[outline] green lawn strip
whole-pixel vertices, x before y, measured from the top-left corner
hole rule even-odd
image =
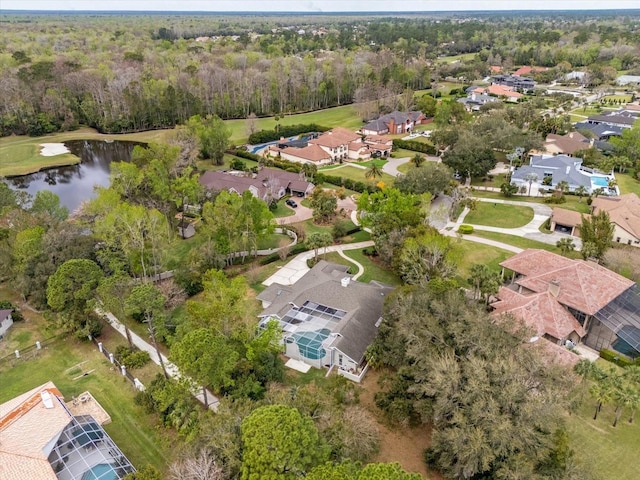
[[[277,202],[275,210],[271,210],[275,218],[279,218],[291,216],[295,215],[295,210],[289,207],[285,203],[286,199],[283,198]]]
[[[461,260],[458,266],[457,279],[465,286],[470,286],[467,281],[470,275],[470,270],[473,265],[478,264],[484,264],[497,273],[501,271],[500,263],[514,255],[514,253],[495,247],[474,242],[462,240],[455,245],[462,251]]]
[[[486,177],[473,177],[471,183],[472,186],[476,186],[491,187],[500,188],[501,185],[506,182],[506,174],[501,173],[501,174],[485,176]]]
[[[548,244],[534,240],[513,235],[479,230],[474,230],[473,235],[484,238],[500,242],[524,249],[540,249],[549,251],[560,255],[560,250],[554,245]],[[580,252],[575,251],[567,255],[571,258],[580,258]]]
[[[340,126],[348,129],[357,130],[363,125],[362,121],[353,104],[306,113],[289,115],[285,115],[277,121],[272,117],[259,118],[255,120],[255,125],[258,130],[273,130],[279,124],[285,126],[297,124],[309,124],[314,123],[320,126],[331,128]],[[242,143],[246,143],[248,136],[247,130],[248,122],[245,118],[244,119],[228,120],[224,122],[231,129],[231,141],[237,144]]]
[[[472,190],[472,196],[480,198],[497,199],[507,201],[512,201],[532,203],[544,204],[544,198],[542,197],[515,196],[507,198],[499,192],[495,192],[478,190]],[[556,204],[546,204],[551,208],[561,208],[569,210],[572,210],[583,213],[589,213],[589,207],[586,202],[586,196],[581,199],[574,195],[565,195],[566,203]]]
[[[355,250],[344,250],[343,253],[347,256],[359,262],[364,268],[364,274],[357,280],[366,283],[375,280],[387,284],[397,286],[401,285],[402,283],[399,277],[394,273],[380,264],[374,261],[369,257],[363,254],[362,249],[357,249]]]
[[[276,248],[282,244],[289,244],[293,240],[285,234],[273,233],[258,241],[258,248],[259,250]]]
[[[593,420],[596,403],[586,392],[585,399],[577,413],[566,416],[565,422],[570,438],[570,445],[578,462],[586,467],[591,468],[598,478],[625,480],[635,480],[638,475],[638,464],[637,460],[640,449],[640,423],[637,418],[633,424],[628,423],[629,415],[629,409],[625,409],[616,428],[612,427],[613,420],[615,415],[615,406],[610,403],[603,406],[597,420]]]
[[[640,181],[636,180],[630,175],[626,173],[623,174],[619,173],[615,173],[615,177],[617,181],[621,194],[634,193],[640,196]]]
[[[375,180],[366,178],[366,173],[368,169],[364,169],[349,165],[341,166],[343,167],[323,172],[329,175],[338,176],[356,181],[365,182],[372,182]],[[386,184],[392,184],[394,177],[388,174],[384,173],[381,176],[376,178],[375,182],[383,181]]]
[[[630,94],[612,94],[606,96],[602,98],[606,103],[609,99],[610,100],[622,101],[624,103],[628,103],[632,101],[632,95]]]
[[[480,202],[476,202],[476,208],[470,211],[465,218],[464,222],[470,224],[482,225],[506,228],[514,228],[521,227],[529,223],[533,219],[534,215],[533,209],[529,207],[520,206],[498,203]]]
[[[383,159],[373,159],[366,161],[362,162],[358,162],[355,164],[369,168],[375,164],[376,165],[381,168],[387,163],[387,160]]]
[[[393,149],[392,156],[394,158],[412,158],[417,154],[419,154],[425,156],[422,153],[410,150],[399,148],[394,150]]]
[[[105,425],[105,429],[136,468],[151,464],[161,469],[171,460],[171,450],[168,443],[160,435],[153,417],[134,403],[135,389],[128,381],[113,369],[111,365],[93,344],[72,339],[65,339],[50,345],[39,353],[37,357],[16,362],[14,366],[5,364],[0,369],[2,384],[0,391],[0,403],[8,400],[50,380],[55,383],[67,401],[83,392],[88,390],[111,416],[112,423]],[[86,376],[74,380],[80,373],[95,370]],[[87,361],[78,368],[72,368],[78,364]]]

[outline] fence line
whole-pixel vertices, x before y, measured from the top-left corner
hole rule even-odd
[[[99,352],[101,352],[105,357],[111,363],[119,367],[120,373],[128,379],[137,390],[144,390],[144,385],[127,370],[125,365],[124,365],[117,359],[113,353],[108,351],[106,347],[100,342],[96,339],[92,337],[91,339],[94,344],[98,347]]]
[[[16,350],[12,353],[1,358],[0,359],[0,365],[1,365],[10,361],[25,361],[36,356],[31,353],[36,353],[40,350],[48,346],[58,340],[67,337],[68,333],[61,333],[63,334],[56,335],[37,342],[29,346],[22,349]]]

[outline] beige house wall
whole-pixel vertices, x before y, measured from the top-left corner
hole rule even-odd
[[[639,239],[625,230],[620,227],[616,224],[614,224],[614,228],[613,241],[614,242],[631,245],[635,247],[640,247],[640,243],[638,243]]]
[[[331,159],[327,159],[319,161],[313,161],[283,152],[280,152],[280,156],[281,158],[295,163],[299,163],[303,164],[308,163],[319,165],[327,165],[333,163]]]

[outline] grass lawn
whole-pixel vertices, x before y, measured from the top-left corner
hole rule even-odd
[[[271,210],[275,218],[279,218],[291,216],[295,215],[295,211],[289,207],[285,203],[286,199],[284,198],[277,202],[277,206],[275,210]]]
[[[277,124],[283,125],[306,124],[314,123],[324,127],[330,128],[339,126],[350,129],[357,130],[364,124],[353,105],[346,105],[308,113],[285,115],[277,121],[272,117],[260,118],[256,119],[256,127],[258,131],[264,129],[273,130]],[[225,120],[226,125],[231,129],[231,142],[237,144],[242,143],[246,143],[248,137],[247,130],[247,119]]]
[[[492,270],[497,272],[501,271],[500,263],[514,255],[513,253],[493,246],[463,240],[456,244],[462,250],[462,259],[458,267],[458,272],[457,277],[461,284],[469,286],[467,280],[470,275],[470,270],[473,265],[478,264],[485,264]]]
[[[634,179],[631,175],[627,174],[616,173],[615,176],[620,190],[622,194],[631,193],[635,193],[640,196],[640,181]]]
[[[529,207],[485,202],[476,202],[476,208],[468,213],[464,220],[465,223],[498,227],[505,228],[515,228],[523,226],[530,222],[534,216],[533,209]]]
[[[483,198],[488,198],[505,200],[534,203],[544,204],[544,197],[535,197],[521,196],[519,195],[508,198],[497,192],[489,192],[485,191],[475,190],[471,193],[474,197]],[[584,213],[589,213],[589,207],[584,196],[580,202],[579,197],[572,195],[565,195],[566,202],[561,204],[547,204],[551,208],[557,207]]]
[[[417,153],[421,153],[415,151],[399,148],[394,150],[393,149],[392,157],[395,158],[413,158],[416,154]]]
[[[73,164],[78,163],[79,158],[71,154],[66,154],[50,157],[46,157],[39,155],[41,143],[61,143],[71,140],[85,139],[94,140],[114,140],[148,142],[165,141],[173,129],[157,130],[126,134],[102,134],[91,128],[83,128],[70,132],[63,132],[39,137],[15,136],[0,138],[0,176],[22,175],[35,172],[47,167]]]
[[[474,230],[473,235],[476,236],[493,240],[525,249],[530,249],[528,248],[546,250],[560,255],[560,250],[554,245],[552,245],[525,238],[507,234],[493,232]],[[579,252],[575,251],[568,255],[569,258],[581,258]]]
[[[620,95],[613,94],[615,95],[608,95],[603,98],[605,102],[610,100],[613,101],[621,101],[625,103],[627,103],[631,102],[632,95],[628,94],[624,94]]]
[[[373,179],[366,178],[365,175],[368,169],[360,168],[346,164],[339,167],[330,169],[325,169],[319,170],[323,173],[330,175],[338,176],[361,182],[373,182]],[[375,179],[375,184],[382,180],[385,184],[389,185],[393,183],[394,177],[388,174],[384,173]]]
[[[33,358],[4,364],[0,367],[2,386],[0,390],[0,404],[50,380],[54,382],[67,401],[88,389],[112,418],[112,422],[104,426],[105,429],[136,468],[151,464],[162,470],[172,458],[171,441],[162,433],[168,433],[158,428],[154,418],[134,403],[135,389],[127,380],[112,369],[111,365],[93,344],[68,338],[50,345]],[[92,370],[94,372],[75,380],[82,371],[87,372]]]
[[[383,266],[379,263],[374,261],[369,257],[363,254],[362,249],[360,249],[343,251],[344,254],[362,264],[364,268],[364,274],[357,280],[366,283],[375,280],[387,284],[397,286],[401,285],[402,283],[399,277],[394,273]]]
[[[473,177],[471,183],[472,186],[476,186],[491,187],[500,188],[501,185],[506,182],[506,174],[497,174],[499,175],[494,175],[482,177]]]
[[[590,469],[600,478],[623,480],[632,480],[638,478],[638,452],[640,452],[640,422],[637,417],[633,424],[628,423],[630,410],[626,409],[616,427],[612,427],[615,407],[611,404],[604,405],[598,419],[594,421],[593,416],[595,409],[595,404],[587,392],[586,399],[577,413],[567,417],[565,422],[570,438],[570,446],[574,450],[576,459],[580,463]]]
[[[358,162],[355,164],[369,168],[374,164],[381,168],[387,163],[387,160],[378,158],[379,159],[373,159],[366,161],[362,162]]]
[[[287,244],[291,243],[292,239],[285,234],[281,234],[275,233],[269,235],[263,239],[258,242],[258,250],[266,249],[277,248],[281,244]]]

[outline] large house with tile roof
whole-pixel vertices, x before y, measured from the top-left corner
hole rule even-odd
[[[77,480],[98,479],[120,480],[136,470],[102,427],[99,420],[90,415],[74,415],[71,411],[73,404],[66,405],[61,393],[52,382],[47,382],[0,405],[0,479],[5,480]],[[76,401],[95,402],[92,396],[87,393]],[[111,420],[103,410],[103,424]]]
[[[576,131],[577,132],[570,132],[564,135],[552,134],[547,135],[543,147],[546,153],[554,155],[562,154],[569,156],[573,156],[576,152],[588,149],[593,146],[592,142],[580,133]]]
[[[361,128],[361,132],[365,135],[403,134],[412,132],[417,125],[428,123],[431,121],[421,111],[415,111],[403,112],[396,111],[382,116],[369,122]]]
[[[392,140],[388,137],[376,134],[367,135],[363,138],[360,134],[342,127],[338,127],[303,142],[297,141],[283,141],[269,147],[267,151],[269,155],[278,157],[296,163],[312,163],[320,166],[347,160],[367,159],[379,157],[385,158],[390,156],[392,149]]]
[[[633,358],[640,356],[640,290],[635,283],[591,261],[573,260],[544,250],[528,249],[502,262],[503,275],[510,282],[501,288],[496,296],[498,300],[491,304],[494,315],[511,314],[522,321],[533,330],[534,336],[546,339],[557,345],[565,345],[567,341],[577,344],[582,343],[596,350],[605,348],[614,350]]]
[[[593,213],[596,214],[602,211],[606,211],[609,215],[610,221],[614,226],[613,241],[629,245],[636,247],[640,247],[640,199],[636,193],[631,193],[615,197],[598,197],[593,200],[591,207]]]
[[[354,281],[347,272],[348,266],[334,264],[322,260],[292,285],[272,284],[257,296],[264,308],[259,317],[261,326],[272,320],[278,321],[284,333],[285,356],[318,368],[336,369],[337,373],[359,382],[366,371],[365,351],[377,334],[382,315],[384,301],[393,288],[376,282],[365,283]]]
[[[306,180],[304,174],[275,169],[261,168],[257,174],[234,171],[230,172],[222,171],[208,171],[200,176],[199,181],[207,190],[218,191],[226,190],[241,195],[248,190],[256,197],[268,203],[278,200],[287,194],[291,195],[306,196],[314,190],[314,184]]]

